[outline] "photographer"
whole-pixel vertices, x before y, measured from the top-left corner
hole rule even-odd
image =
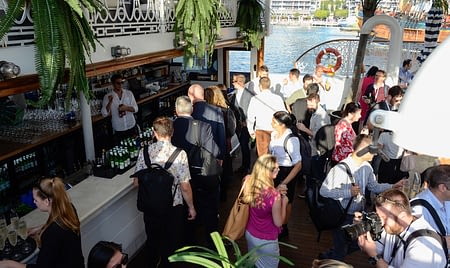
[[[347,216],[342,225],[348,224],[352,223],[354,212],[365,211],[365,200],[364,195],[366,188],[375,193],[379,193],[384,191],[393,187],[398,188],[404,184],[404,179],[393,185],[384,183],[384,184],[378,183],[374,174],[371,166],[368,162],[372,160],[374,154],[368,153],[358,157],[357,153],[371,144],[372,140],[369,135],[360,134],[353,140],[353,153],[341,161],[348,165],[354,179],[353,185],[343,165],[339,164],[333,167],[328,174],[320,189],[320,195],[340,201],[343,208],[345,208],[351,199],[351,203],[347,212]],[[330,258],[342,261],[346,255],[359,249],[355,241],[350,244],[345,237],[343,230],[339,227],[333,229],[333,249],[320,253],[319,258],[324,259]]]
[[[418,218],[412,215],[408,197],[400,190],[392,189],[384,192],[377,197],[375,202],[376,208],[376,212],[379,217],[384,228],[381,237],[378,241],[374,241],[369,232],[362,234],[358,237],[358,242],[361,249],[370,257],[369,262],[377,267],[418,267],[422,268],[431,267],[446,267],[447,262],[446,251],[445,254],[439,236],[435,237],[431,236],[435,233],[431,226],[427,223],[423,217]],[[428,230],[429,235],[415,235],[414,232],[423,229]]]

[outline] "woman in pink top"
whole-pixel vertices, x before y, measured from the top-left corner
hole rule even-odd
[[[286,195],[287,189],[283,188],[275,189],[273,180],[276,178],[279,168],[276,158],[268,153],[259,157],[255,163],[251,174],[246,177],[243,197],[243,201],[250,204],[250,213],[245,235],[249,251],[258,246],[269,242],[273,242],[257,250],[256,253],[259,257],[255,265],[259,268],[278,267],[279,259],[273,256],[279,256],[278,233],[279,235],[286,213],[286,207],[288,203],[288,199]],[[272,256],[262,256],[268,254]]]
[[[357,122],[361,117],[361,108],[358,103],[351,102],[346,105],[342,114],[342,119],[336,124],[334,133],[335,137],[335,145],[334,150],[332,154],[332,159],[334,165],[344,159],[353,152],[353,141],[356,136],[356,134],[352,127],[352,123]]]

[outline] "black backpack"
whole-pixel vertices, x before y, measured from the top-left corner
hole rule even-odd
[[[161,215],[170,213],[172,207],[176,189],[172,191],[174,181],[174,177],[168,170],[178,155],[181,150],[180,147],[176,149],[169,158],[163,167],[160,165],[155,163],[151,163],[148,152],[148,145],[145,145],[143,149],[144,160],[147,167],[130,176],[133,177],[137,177],[139,182],[137,200],[137,207],[139,211],[151,213],[155,215]]]
[[[320,239],[321,232],[325,230],[330,230],[339,227],[344,221],[348,210],[353,200],[353,196],[350,200],[344,209],[339,201],[331,198],[324,197],[320,195],[320,189],[322,185],[323,181],[316,178],[312,178],[312,183],[311,187],[308,187],[306,194],[306,199],[309,210],[309,214],[313,223],[316,228],[318,232],[317,241],[321,240]],[[347,174],[351,182],[351,183],[355,183],[350,169],[345,162],[341,162],[334,167],[335,168],[342,166],[345,168]]]
[[[290,134],[286,136],[283,146],[285,151],[288,155],[291,161],[293,159],[292,158],[287,150],[287,142],[289,138],[293,137],[297,137],[299,141],[300,147],[300,152],[302,160],[301,161],[302,163],[301,174],[306,175],[310,175],[311,173],[311,147],[308,141],[301,135],[297,135],[293,133],[290,133]]]
[[[225,127],[226,125],[226,137],[230,138],[231,137],[236,133],[237,121],[234,112],[231,107],[227,107],[229,108],[224,109],[224,122],[226,122]]]
[[[315,138],[316,146],[320,156],[327,156],[325,157],[331,158],[332,153],[334,149],[335,143],[335,138],[334,133],[335,129],[335,125],[330,124],[322,126],[315,135]]]
[[[199,122],[202,122],[197,120],[193,120],[191,126],[193,130],[189,133],[190,137],[188,140],[195,140],[195,144],[193,144],[188,153],[188,157],[190,173],[191,175],[208,176],[214,176],[222,174],[222,167],[218,163],[216,158],[213,154],[202,147],[201,142],[201,136]]]

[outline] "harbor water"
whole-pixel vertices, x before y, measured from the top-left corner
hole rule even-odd
[[[269,68],[271,74],[287,74],[290,69],[294,68],[294,62],[303,52],[316,45],[328,40],[343,38],[351,38],[356,36],[356,32],[345,32],[336,27],[316,27],[308,26],[274,25],[271,34],[265,38],[265,56],[264,54],[265,63]],[[232,51],[230,54],[230,72],[248,72],[250,61],[250,53],[247,51]],[[302,73],[312,73],[314,70],[305,69]],[[315,64],[309,63],[308,66],[312,66]]]

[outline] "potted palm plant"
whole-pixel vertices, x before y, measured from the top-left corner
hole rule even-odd
[[[7,13],[0,20],[0,40],[9,31],[14,21],[23,10],[25,4],[31,6],[31,12],[34,24],[35,44],[35,66],[39,79],[42,99],[36,105],[41,106],[47,104],[53,96],[59,83],[63,82],[66,66],[70,67],[68,82],[68,90],[67,94],[69,97],[74,89],[77,93],[82,92],[89,99],[92,94],[89,87],[85,71],[85,53],[90,57],[91,50],[95,51],[97,41],[86,17],[84,11],[92,12],[96,11],[100,12],[105,10],[103,3],[99,0],[9,0]],[[70,101],[70,97],[65,99]]]
[[[168,258],[170,262],[186,262],[195,264],[209,268],[248,268],[253,267],[259,256],[255,253],[258,249],[272,243],[270,242],[257,247],[253,249],[244,255],[243,256],[236,242],[220,235],[218,232],[212,232],[211,236],[217,251],[212,250],[204,247],[196,246],[190,246],[184,247],[178,250]],[[230,242],[232,246],[236,260],[234,261],[229,258],[223,239]],[[275,256],[285,263],[294,266],[294,263],[282,256]],[[297,248],[295,246],[281,242],[277,242],[281,245],[293,248]]]

